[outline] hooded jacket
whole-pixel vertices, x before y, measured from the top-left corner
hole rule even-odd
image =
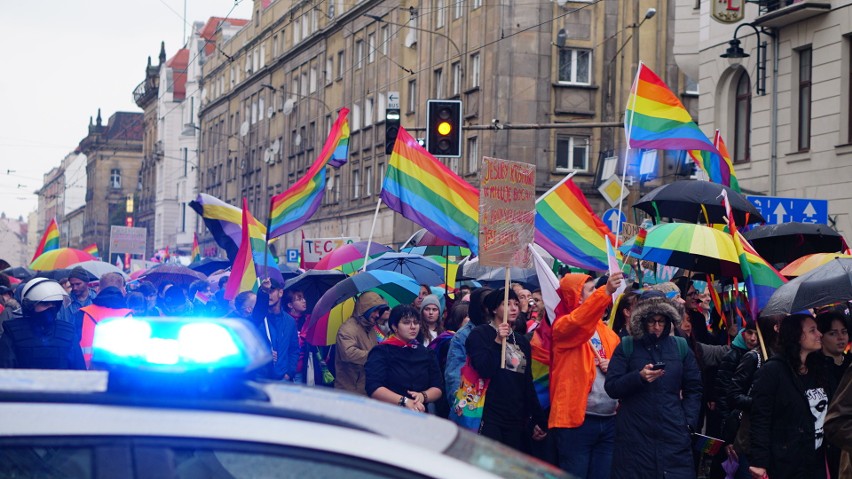
[[[343,323],[337,333],[335,359],[336,372],[335,381],[335,389],[341,389],[362,395],[366,395],[366,377],[364,367],[371,349],[378,344],[377,338],[371,331],[374,323],[369,319],[368,312],[376,306],[387,305],[386,301],[375,292],[365,292],[357,300],[352,316]]]
[[[593,385],[598,369],[595,363],[596,354],[589,341],[597,330],[607,358],[611,358],[620,339],[602,320],[606,310],[612,303],[611,297],[603,286],[599,288],[581,304],[583,286],[590,277],[584,274],[567,274],[561,279],[559,293],[563,304],[570,313],[557,318],[552,327],[552,352],[550,378],[551,409],[548,427],[574,428],[582,425],[585,418],[588,395]]]
[[[610,396],[621,401],[616,420],[616,439],[612,473],[612,478],[695,478],[689,426],[697,429],[702,389],[701,375],[694,355],[690,350],[682,360],[675,336],[671,336],[671,330],[680,323],[681,316],[671,301],[664,298],[653,298],[640,301],[633,309],[629,327],[633,342],[633,350],[629,357],[625,355],[622,346],[617,347],[610,363],[604,387]],[[645,333],[645,320],[660,314],[668,320],[660,338]],[[646,382],[639,373],[648,363],[666,362],[664,374],[652,382]]]

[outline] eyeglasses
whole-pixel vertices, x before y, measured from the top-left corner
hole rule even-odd
[[[665,325],[667,321],[666,319],[649,319],[646,323],[649,325],[653,325],[657,324],[661,325]]]

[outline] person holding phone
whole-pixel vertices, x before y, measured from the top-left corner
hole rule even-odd
[[[612,471],[612,478],[696,478],[691,449],[691,432],[697,428],[701,401],[702,385],[700,372],[693,352],[688,347],[684,339],[670,334],[678,326],[682,317],[674,303],[665,297],[651,297],[639,301],[632,310],[629,327],[630,336],[624,338],[616,348],[610,361],[604,387],[607,394],[620,402],[616,422],[615,444]]]

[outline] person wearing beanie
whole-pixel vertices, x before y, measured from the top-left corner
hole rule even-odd
[[[612,463],[612,478],[653,479],[662,477],[677,478],[695,478],[696,473],[693,461],[691,430],[697,430],[702,393],[701,375],[694,355],[683,338],[671,335],[672,330],[678,326],[683,317],[668,298],[651,298],[639,301],[632,311],[629,328],[630,336],[625,337],[616,348],[609,364],[605,382],[605,391],[611,397],[620,401],[616,422],[615,444]]]
[[[74,330],[77,331],[78,339],[82,336],[83,314],[79,309],[91,305],[93,299],[96,295],[95,291],[89,287],[90,274],[84,268],[77,266],[70,271],[69,276],[69,282],[71,289],[69,296],[70,302],[61,309],[58,319],[70,322],[74,325]]]
[[[366,396],[366,377],[364,368],[370,351],[378,344],[378,340],[372,329],[380,317],[388,315],[390,310],[385,300],[377,293],[368,291],[358,296],[352,316],[341,325],[337,333],[335,357],[336,374],[334,384],[335,388]]]
[[[422,299],[420,309],[420,320],[421,326],[419,336],[421,343],[426,347],[444,331],[443,322],[443,312],[440,301],[437,296],[433,294],[429,294]]]
[[[470,332],[485,321],[483,311],[484,311],[483,300],[493,289],[489,287],[481,287],[471,291],[468,312],[469,321],[461,328],[455,334],[450,340],[444,373],[445,388],[448,405],[452,406],[456,392],[461,384],[461,369],[465,363],[467,354],[465,344]]]

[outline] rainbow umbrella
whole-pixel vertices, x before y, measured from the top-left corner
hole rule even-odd
[[[738,256],[730,234],[707,226],[687,223],[666,223],[649,228],[641,257],[637,259],[683,268],[691,271],[709,273],[729,277],[742,277]]]
[[[789,277],[796,277],[804,274],[837,258],[852,258],[852,256],[839,253],[815,253],[803,256],[795,260],[779,271],[783,275]]]
[[[337,332],[340,327],[354,312],[355,301],[352,297],[335,306],[326,316],[313,323],[305,329],[305,339],[309,344],[317,346],[328,346],[336,343]]]
[[[444,283],[445,268],[433,260],[418,254],[389,252],[367,262],[366,271],[380,270],[397,272],[409,277],[421,284],[436,285]]]
[[[66,268],[74,264],[86,261],[95,261],[98,259],[82,250],[71,248],[60,248],[43,253],[37,257],[29,266],[31,270],[42,271]]]
[[[342,245],[336,248],[322,257],[313,269],[326,270],[337,269],[348,263],[352,263],[360,260],[362,266],[364,257],[367,255],[367,241],[362,241]],[[373,256],[392,251],[392,249],[380,243],[372,242],[369,248],[369,256]],[[350,271],[345,271],[348,275],[358,270],[353,266]]]
[[[419,295],[420,287],[416,281],[400,273],[389,271],[376,270],[358,273],[341,281],[330,288],[317,302],[313,309],[310,322],[307,327],[308,332],[312,330],[311,339],[332,341],[323,345],[333,344],[339,325],[329,321],[329,313],[337,306],[347,300],[367,291],[373,291],[383,296],[390,306],[401,304],[410,303]]]

